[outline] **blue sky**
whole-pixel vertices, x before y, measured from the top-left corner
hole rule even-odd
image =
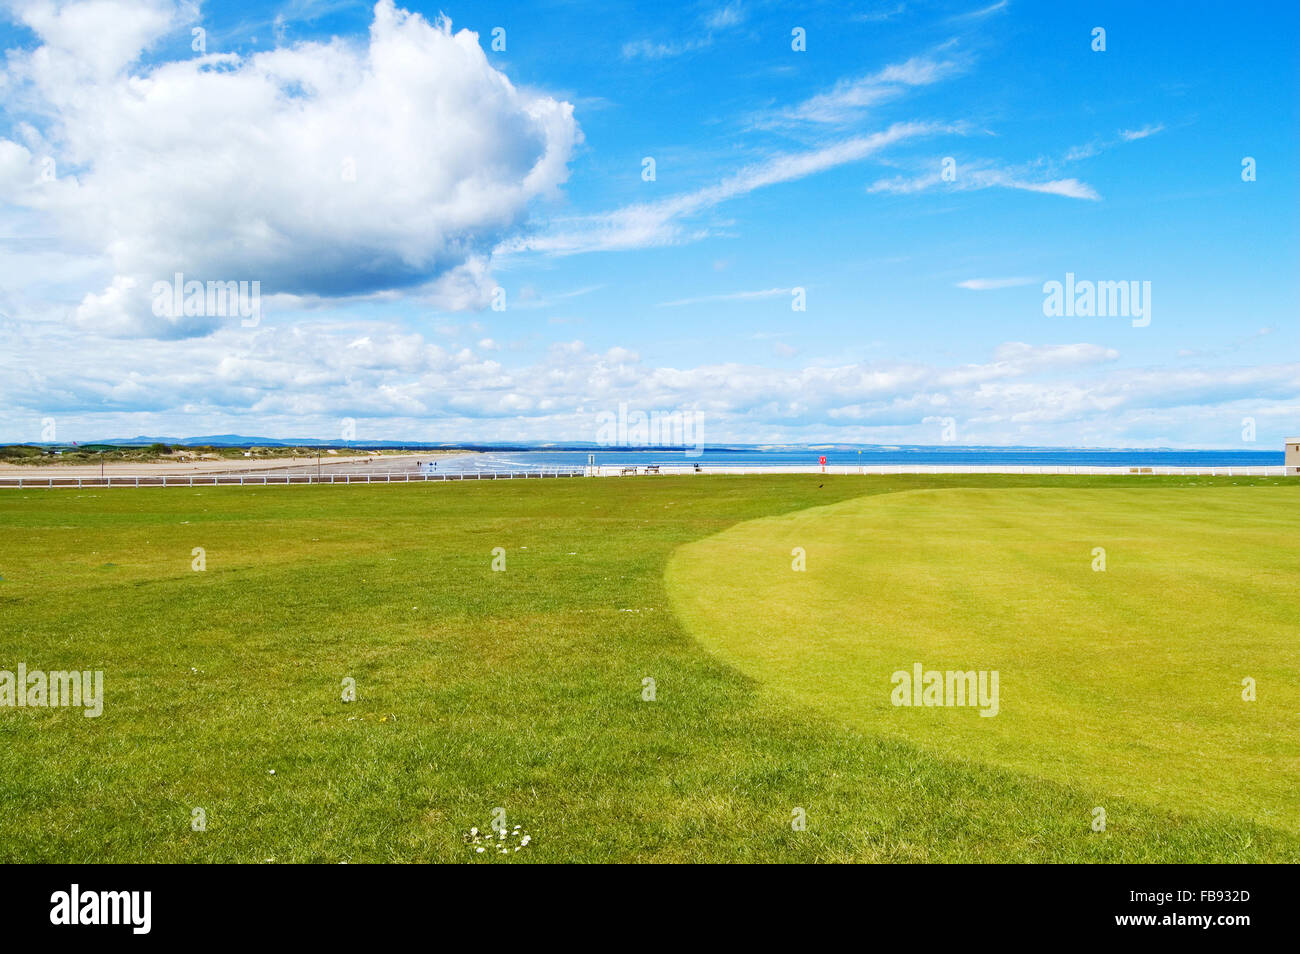
[[[177,4],[168,0],[17,3],[7,6],[0,192],[6,253],[0,267],[0,440],[37,440],[53,421],[58,439],[222,433],[331,437],[350,418],[360,439],[589,440],[610,409],[703,410],[706,441],[939,443],[945,427],[962,443],[1116,446],[1241,447],[1248,418],[1261,450],[1300,430],[1297,113],[1299,10],[1289,3],[1247,18],[1229,3],[1179,4],[1175,11],[1131,3],[887,2],[855,4],[698,3],[667,15],[655,4]],[[157,316],[148,292],[178,271],[201,281],[260,280],[262,310],[254,326],[225,315]],[[1150,283],[1150,324],[1117,317],[1044,316],[1044,282],[1077,280]]]

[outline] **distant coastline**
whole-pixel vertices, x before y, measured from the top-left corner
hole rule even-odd
[[[995,462],[1032,457],[1047,463],[1065,462],[1066,457],[1080,458],[1077,463],[1086,463],[1094,455],[1122,455],[1127,459],[1148,455],[1163,461],[1170,455],[1214,455],[1263,464],[1282,463],[1281,440],[1276,449],[1263,442],[1253,445],[1215,448],[1139,447],[1096,447],[1072,445],[990,445],[949,443],[933,444],[861,444],[834,442],[791,443],[769,442],[750,444],[731,442],[693,446],[642,445],[633,443],[610,445],[586,441],[468,441],[330,440],[315,438],[271,438],[228,434],[178,438],[144,436],[76,442],[22,441],[0,442],[0,447],[29,447],[46,449],[141,448],[161,443],[175,449],[216,448],[224,450],[253,448],[334,451],[353,455],[379,451],[562,454],[597,454],[650,453],[704,456],[764,455],[766,459],[788,455],[833,457],[836,463],[855,463],[859,456],[881,462],[908,462],[925,458],[941,462],[979,462],[975,457],[986,457]]]

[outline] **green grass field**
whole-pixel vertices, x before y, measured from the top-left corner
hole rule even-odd
[[[1274,479],[791,476],[587,479],[378,486],[0,492],[0,669],[103,669],[107,693],[102,718],[85,719],[78,709],[0,709],[0,860],[7,861],[1237,861],[1300,861],[1297,783],[1299,482]],[[891,707],[890,670],[925,667],[1000,670],[1000,714],[980,719],[976,710]],[[533,839],[520,853],[474,855],[461,836],[500,808]],[[807,571],[791,572],[791,547],[807,548]],[[1242,677],[1257,679],[1258,701],[1241,701]],[[1093,807],[1106,807],[1107,831],[1091,831]],[[1107,549],[1106,572],[1090,569],[1095,546]],[[356,679],[357,701],[341,701],[344,677]],[[191,831],[192,809],[205,809],[207,831]],[[492,571],[494,547],[506,549],[506,571]],[[807,830],[791,828],[793,808],[806,809]],[[194,547],[206,550],[206,571],[192,570]],[[656,701],[642,701],[643,679],[655,680]]]

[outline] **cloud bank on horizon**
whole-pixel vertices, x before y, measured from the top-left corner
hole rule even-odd
[[[1296,184],[1281,172],[1297,160],[1295,59],[1281,29],[1265,32],[1201,11],[1173,16],[1116,4],[1090,14],[1107,32],[1099,50],[1092,22],[1024,4],[901,3],[876,12],[790,11],[743,0],[700,7],[686,25],[666,25],[648,3],[597,24],[579,10],[446,8],[433,19],[394,4],[197,4],[172,0],[14,0],[5,7],[0,125],[0,441],[39,440],[55,420],[59,439],[229,432],[332,438],[349,418],[361,440],[592,440],[600,414],[618,406],[705,412],[709,441],[939,443],[942,420],[966,443],[1242,447],[1245,419],[1261,449],[1300,429]],[[1050,284],[1091,290],[1062,314],[1043,307]],[[213,307],[216,292],[259,296],[255,313]]]

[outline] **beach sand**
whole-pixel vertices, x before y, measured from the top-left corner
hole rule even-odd
[[[213,459],[184,462],[163,460],[148,462],[108,462],[103,465],[102,473],[109,477],[173,475],[180,476],[230,474],[286,470],[303,473],[309,468],[314,471],[317,465],[316,458],[294,458],[264,459]],[[414,460],[466,456],[469,452],[457,450],[432,450],[407,454],[335,455],[323,454],[320,459],[321,469],[343,468],[354,471],[368,463],[373,463],[376,469],[414,468]],[[0,464],[0,476],[9,477],[59,478],[98,477],[101,473],[101,466],[97,464],[62,464],[53,462],[34,465]]]

